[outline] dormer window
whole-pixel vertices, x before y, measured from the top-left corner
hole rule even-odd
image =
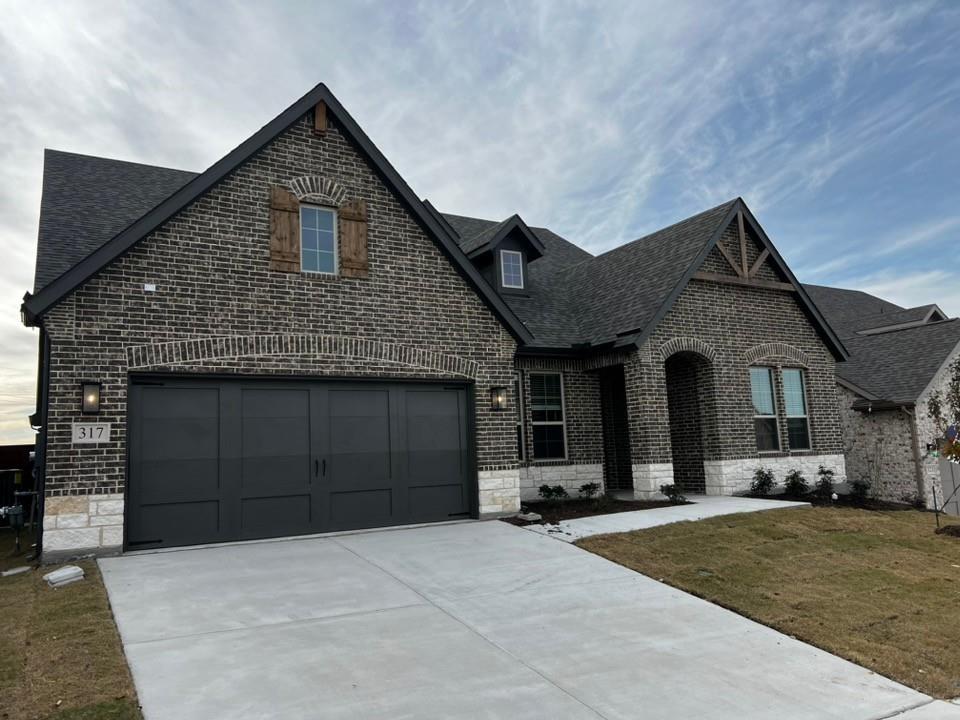
[[[524,289],[523,266],[523,256],[522,252],[513,250],[500,250],[501,281],[502,287],[509,289]]]

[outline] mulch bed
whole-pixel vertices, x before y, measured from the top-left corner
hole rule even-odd
[[[854,508],[876,511],[905,511],[922,509],[913,505],[902,503],[869,498],[865,500],[857,500],[849,495],[839,495],[837,500],[825,499],[813,494],[807,494],[799,497],[789,496],[784,493],[762,495],[749,493],[743,496],[758,499],[797,502],[808,502],[815,506],[826,507],[832,506]]]
[[[935,534],[944,535],[960,539],[960,525],[954,524],[953,524],[940,527],[935,530]]]
[[[622,512],[653,509],[688,503],[672,503],[666,500],[662,501],[619,500],[607,498],[600,500],[574,499],[555,502],[531,502],[523,504],[523,511],[537,513],[542,516],[542,520],[534,523],[528,522],[515,517],[503,518],[505,522],[520,526],[535,524],[553,524],[565,520]]]

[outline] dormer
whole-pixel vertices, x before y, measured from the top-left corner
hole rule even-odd
[[[497,291],[502,294],[525,294],[529,288],[528,264],[543,255],[544,247],[542,243],[519,216],[515,215],[474,235],[466,238],[460,244],[461,248]]]

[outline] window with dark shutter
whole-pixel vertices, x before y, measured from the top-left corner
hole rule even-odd
[[[297,196],[283,186],[272,186],[270,192],[270,269],[281,272],[300,272],[300,253],[299,202]]]

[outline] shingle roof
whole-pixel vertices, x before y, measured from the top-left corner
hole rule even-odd
[[[806,285],[806,290],[834,328],[839,332],[851,355],[847,362],[837,364],[837,376],[882,399],[897,403],[913,403],[960,342],[960,320],[935,320],[911,327],[864,335],[857,332],[910,322],[919,322],[940,308],[934,305],[906,308],[861,291]]]
[[[960,319],[952,319],[874,335],[862,336],[844,340],[852,355],[846,362],[837,364],[838,376],[886,400],[899,403],[914,403],[940,368],[960,342]]]
[[[632,242],[620,246],[585,263],[574,272],[567,272],[563,281],[571,298],[575,298],[578,305],[582,340],[597,344],[614,340],[620,335],[637,333],[647,326],[714,235],[737,201],[732,200]]]
[[[883,313],[899,312],[906,309],[893,303],[861,291],[805,284],[804,288],[838,334],[843,339],[856,336],[862,319]]]
[[[579,324],[570,304],[562,276],[564,270],[592,258],[591,254],[548,229],[531,226],[531,231],[544,246],[543,256],[528,265],[527,296],[513,295],[505,296],[506,302],[533,334],[538,346],[549,347],[569,347],[579,334]],[[461,235],[461,245],[472,237],[494,233],[501,224],[493,221],[450,214],[442,214],[448,223]]]
[[[47,149],[45,153],[43,182],[34,291],[38,291],[66,271],[196,176],[195,173]]]

